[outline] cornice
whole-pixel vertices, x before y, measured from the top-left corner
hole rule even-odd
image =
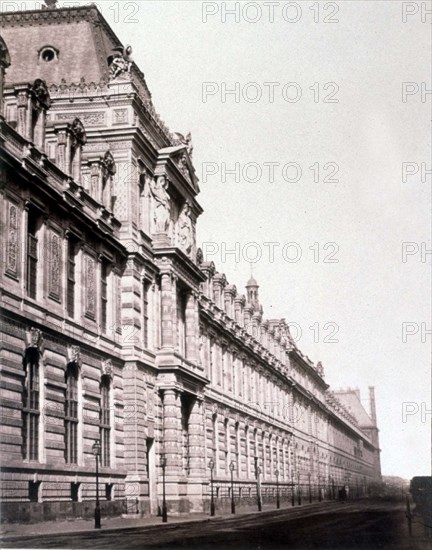
[[[204,282],[205,278],[199,267],[192,262],[181,250],[175,247],[164,247],[162,248],[156,248],[153,250],[155,261],[162,273],[167,271],[176,273],[188,283],[193,285],[198,292],[198,286],[200,282]]]
[[[55,24],[74,23],[82,21],[93,23],[97,22],[98,18],[102,17],[94,3],[86,6],[57,8],[53,9],[40,9],[9,12],[4,12],[0,14],[0,27],[29,26],[38,26],[42,24]]]

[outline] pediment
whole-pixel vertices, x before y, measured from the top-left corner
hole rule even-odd
[[[159,157],[158,162],[167,163],[171,161],[189,185],[194,190],[195,194],[199,193],[198,181],[188,148],[186,145],[182,144],[163,148],[159,150]]]

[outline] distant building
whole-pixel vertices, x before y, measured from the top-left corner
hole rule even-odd
[[[2,519],[28,521],[92,515],[96,489],[93,444],[101,442],[100,495],[104,514],[136,513],[157,514],[161,506],[161,455],[165,453],[167,498],[170,513],[208,509],[211,459],[219,507],[230,493],[230,464],[234,470],[236,499],[255,499],[259,473],[263,500],[274,498],[277,481],[282,495],[334,497],[339,487],[349,485],[351,494],[365,495],[369,483],[380,479],[378,431],[372,390],[370,415],[361,407],[358,391],[332,392],[326,384],[322,364],[315,365],[296,347],[285,320],[264,318],[256,280],[248,281],[245,297],[206,261],[196,244],[195,227],[202,210],[196,198],[199,188],[193,165],[191,137],[171,133],[155,111],[143,74],[133,62],[131,49],[123,46],[95,6],[0,13],[0,51],[2,110],[0,141],[1,167],[1,290],[2,339],[0,355]]]

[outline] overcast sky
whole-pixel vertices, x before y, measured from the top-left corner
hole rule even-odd
[[[431,176],[421,172],[430,168],[431,62],[431,15],[421,13],[421,3],[432,8],[431,2],[367,1],[312,2],[234,2],[164,1],[118,2],[103,0],[97,3],[122,42],[133,46],[135,60],[144,73],[157,110],[172,130],[193,135],[194,160],[201,187],[200,201],[205,211],[199,222],[198,235],[208,257],[241,291],[252,270],[260,285],[260,295],[266,318],[286,318],[301,349],[314,361],[322,360],[327,380],[333,387],[359,386],[367,407],[368,385],[375,385],[382,452],[382,474],[403,476],[430,475],[430,333],[430,254],[420,253],[430,248]],[[237,14],[224,13],[223,5],[232,10],[238,4]],[[5,4],[34,6],[22,1]],[[224,255],[224,249],[236,250],[236,254]],[[59,5],[85,4],[77,1]]]

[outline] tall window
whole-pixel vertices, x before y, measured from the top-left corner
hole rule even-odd
[[[149,348],[149,294],[151,283],[147,281],[144,281],[143,288],[143,344],[145,348]]]
[[[65,413],[65,463],[77,464],[78,452],[78,370],[75,363],[70,363],[67,367],[65,378],[66,386]]]
[[[110,388],[110,377],[103,374],[101,384],[100,418],[100,430],[101,452],[101,465],[105,467],[110,467]]]
[[[74,318],[75,314],[75,270],[76,242],[73,238],[69,238],[68,244],[67,267],[67,312],[70,317]]]
[[[229,420],[225,419],[224,423],[225,447],[225,470],[227,474],[229,472],[230,454],[230,437]]]
[[[218,475],[219,465],[218,441],[219,438],[218,429],[218,422],[217,415],[215,412],[212,416],[212,457],[214,461],[215,465],[215,475]]]
[[[235,422],[235,460],[237,475],[239,477],[241,477],[241,471],[240,452],[241,443],[240,441],[240,437],[239,422]]]
[[[37,281],[38,245],[37,232],[38,220],[35,212],[29,209],[28,216],[27,241],[27,293],[29,297],[36,298],[37,288]]]
[[[183,472],[189,475],[190,471],[190,450],[189,427],[189,420],[192,404],[190,400],[186,396],[182,395],[181,400],[181,414],[182,436],[182,446],[183,468]]]
[[[23,434],[22,432],[23,442],[22,453],[24,459],[33,460],[38,460],[39,434],[40,401],[39,362],[39,351],[33,348],[26,349],[25,357],[26,369],[26,376],[24,384],[23,399]]]
[[[106,333],[107,325],[107,313],[108,291],[108,265],[106,261],[102,261],[101,266],[101,330]]]
[[[210,336],[209,341],[209,374],[210,384],[214,384],[213,375],[214,377],[214,356],[215,352],[214,347],[214,340]]]
[[[232,378],[232,391],[235,395],[237,392],[237,382],[236,378],[237,360],[236,355],[234,352],[231,357]]]
[[[186,296],[184,292],[180,288],[177,293],[177,323],[178,341],[178,345],[179,353],[184,356],[186,352],[186,332],[185,328],[186,322]]]

